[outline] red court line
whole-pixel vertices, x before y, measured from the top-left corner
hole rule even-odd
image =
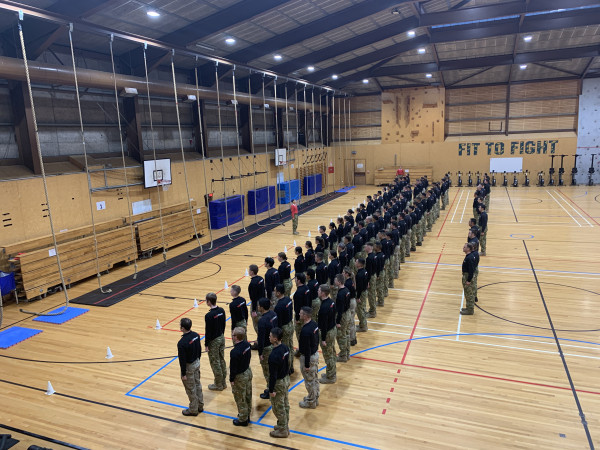
[[[450,212],[451,212],[453,206],[459,191],[458,189],[457,191],[454,198],[452,203],[447,213],[443,223],[438,233],[437,237],[438,239],[444,227]]]
[[[445,245],[445,243],[440,253],[433,272],[429,283],[416,319],[408,341],[400,364],[403,364],[409,349],[417,326],[422,312],[430,290],[431,286],[439,265],[443,252]]]
[[[599,223],[589,214],[574,201],[561,190],[559,188],[558,191],[561,194],[568,200],[573,204],[579,209],[593,221],[596,225],[600,226],[600,223]]]
[[[529,385],[541,387],[545,387],[569,391],[571,391],[570,387],[564,387],[540,383],[530,382],[526,381],[494,376],[454,370],[431,367],[410,364],[376,359],[367,358],[358,356],[351,356],[354,358],[377,362],[404,366],[448,373],[470,376],[495,380]],[[600,395],[600,392],[575,389],[578,392]]]
[[[190,311],[196,308],[192,307],[190,308],[181,314],[174,318],[164,324],[164,326],[168,325],[179,318],[186,314]]]

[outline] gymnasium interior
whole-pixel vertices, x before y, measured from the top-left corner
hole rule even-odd
[[[600,0],[0,0],[0,449],[284,448],[294,449],[594,449],[600,439],[600,263]],[[206,354],[200,357],[205,411],[192,418],[181,416],[188,400],[180,379],[177,349],[180,318],[191,318],[194,331],[204,336],[207,293],[216,293],[229,318],[230,287],[238,284],[248,300],[249,267],[255,263],[263,277],[265,258],[284,252],[293,267],[295,249],[320,236],[319,226],[328,227],[395,182],[400,173],[413,184],[426,177],[430,186],[449,177],[448,203],[419,245],[401,265],[385,301],[351,348],[349,362],[338,362],[336,384],[322,385],[316,409],[299,408],[306,390],[297,357],[289,388],[289,435],[285,440],[269,436],[276,423],[270,402],[259,397],[265,385],[258,354],[252,351],[253,395],[249,427],[233,426],[238,413],[231,386],[220,392],[206,389],[214,377]],[[486,253],[481,256],[474,315],[459,314],[466,301],[460,274],[476,188],[488,176],[491,187]],[[291,201],[299,207],[298,234],[292,233]],[[227,367],[232,346],[229,321],[224,332]],[[258,339],[249,322],[248,342]]]

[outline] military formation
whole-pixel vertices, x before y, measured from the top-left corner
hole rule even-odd
[[[474,217],[470,219],[467,240],[463,247],[463,252],[466,254],[462,264],[462,283],[466,307],[461,308],[460,315],[473,315],[475,304],[479,300],[477,296],[477,282],[479,271],[479,266],[480,256],[486,256],[486,246],[488,227],[488,214],[491,190],[490,177],[485,173],[482,183],[477,186],[474,194],[473,209],[473,213]]]
[[[299,359],[299,370],[303,378],[307,394],[299,404],[299,408],[312,409],[318,408],[321,385],[336,384],[339,364],[349,361],[351,347],[357,345],[357,335],[368,331],[368,319],[377,317],[398,277],[403,263],[417,250],[448,203],[449,178],[445,176],[440,183],[431,183],[424,177],[411,184],[408,176],[397,176],[393,183],[367,198],[365,202],[327,226],[320,226],[314,239],[294,248],[295,259],[292,265],[284,252],[277,254],[278,268],[271,257],[264,258],[265,276],[260,276],[258,264],[248,266],[250,281],[248,288],[249,302],[241,296],[241,286],[231,285],[229,308],[234,346],[230,353],[229,378],[224,357],[225,310],[217,306],[217,295],[212,293],[206,295],[207,306],[205,343],[214,377],[214,383],[208,386],[210,390],[223,391],[228,377],[238,410],[234,426],[249,426],[252,406],[252,374],[250,363],[252,350],[257,352],[264,377],[264,388],[259,397],[270,401],[277,423],[269,435],[279,438],[288,437],[290,376],[295,372],[294,357]],[[194,416],[204,411],[199,375],[200,337],[192,331],[190,319],[181,319],[182,337],[178,345],[182,379],[190,401],[183,415]],[[478,205],[478,225],[470,228],[463,273],[465,297],[469,291],[466,314],[473,313],[472,292],[476,293],[477,267],[479,259],[478,244],[484,249],[483,237],[487,231],[487,218],[485,202]],[[257,336],[256,341],[250,344],[247,337],[249,317]],[[322,352],[325,368],[319,377],[319,347]]]

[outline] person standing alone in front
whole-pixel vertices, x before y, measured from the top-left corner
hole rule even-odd
[[[190,318],[182,318],[180,321],[180,329],[183,334],[177,345],[180,368],[181,379],[189,399],[189,407],[181,412],[185,416],[196,416],[203,411],[203,394],[200,379],[200,363],[201,349],[200,338],[198,334],[191,330],[192,322]]]

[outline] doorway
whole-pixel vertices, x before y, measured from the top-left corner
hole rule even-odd
[[[362,159],[354,159],[353,162],[353,176],[355,185],[366,185],[366,160]]]

